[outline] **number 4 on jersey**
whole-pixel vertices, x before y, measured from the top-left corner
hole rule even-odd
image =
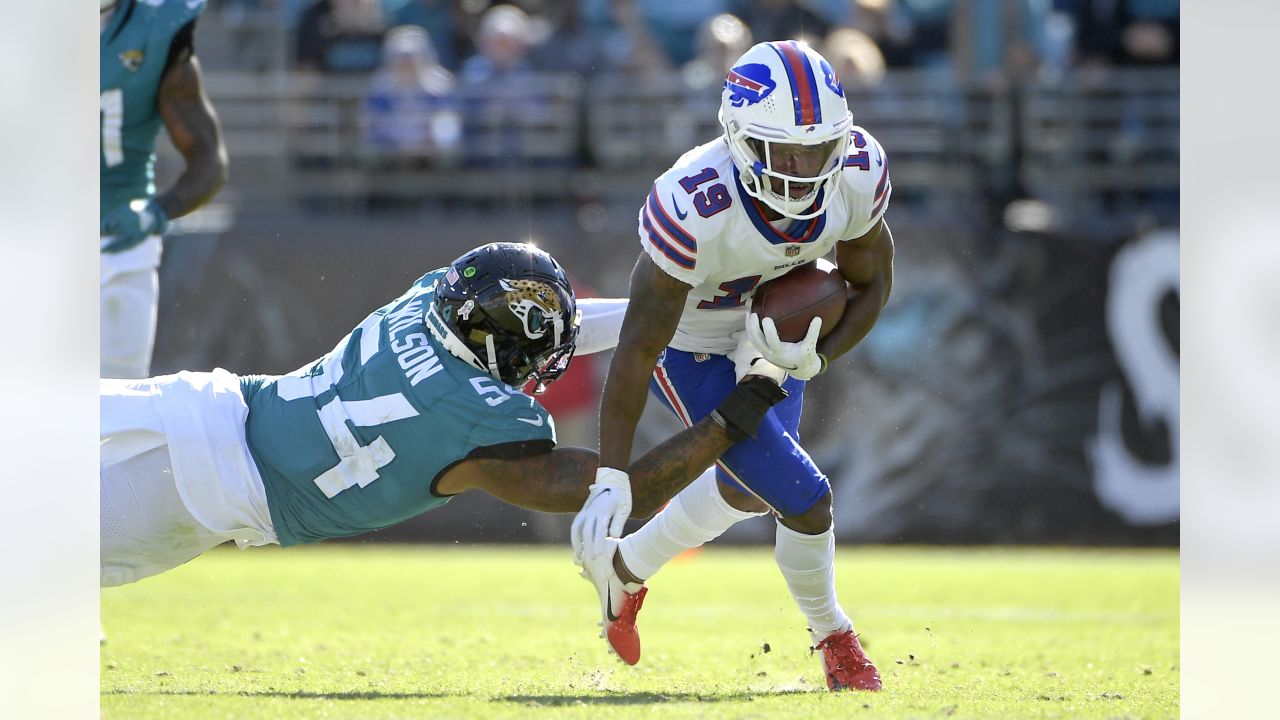
[[[368,445],[361,445],[348,424],[358,427],[370,427],[414,417],[420,414],[401,392],[364,399],[343,401],[336,394],[316,412],[338,458],[338,463],[312,481],[329,499],[356,485],[364,487],[378,479],[378,470],[395,459],[395,452],[382,436],[377,436]],[[287,375],[277,380],[277,390],[281,399],[287,401],[316,397],[335,388],[343,373],[341,362],[354,331],[339,342],[317,374]],[[357,329],[361,334],[361,361],[365,360],[365,335],[372,332],[377,340],[368,344],[370,357],[375,353],[380,342],[379,327],[382,315],[372,315]]]

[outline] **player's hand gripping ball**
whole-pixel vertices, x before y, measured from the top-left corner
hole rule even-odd
[[[784,275],[763,284],[754,292],[746,328],[749,338],[765,358],[798,379],[807,380],[825,370],[827,360],[817,352],[817,342],[837,325],[844,312],[847,295],[847,285],[835,266],[823,258],[796,268]]]

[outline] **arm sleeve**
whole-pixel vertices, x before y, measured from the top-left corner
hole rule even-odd
[[[850,213],[849,224],[843,239],[853,239],[865,235],[882,219],[887,209],[892,191],[892,186],[889,173],[889,159],[879,142],[869,134],[864,132],[873,158],[868,172],[857,168],[846,168],[842,174],[842,189],[851,195],[849,202]]]
[[[583,298],[576,301],[582,316],[581,325],[579,329],[575,355],[583,355],[595,353],[610,349],[616,346],[629,300],[625,298]]]

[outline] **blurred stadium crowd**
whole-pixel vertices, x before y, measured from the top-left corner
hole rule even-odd
[[[582,292],[622,296],[638,247],[635,216],[654,178],[685,151],[718,135],[719,90],[728,65],[755,41],[805,38],[836,65],[856,123],[875,133],[890,157],[895,192],[889,214],[898,250],[894,295],[874,332],[819,382],[805,414],[806,445],[839,490],[835,529],[844,540],[1176,544],[1178,535],[1178,434],[1179,4],[1177,0],[549,0],[209,0],[195,42],[231,157],[231,182],[211,206],[175,223],[166,251],[154,372],[221,366],[234,371],[287,372],[329,348],[363,314],[463,249],[495,240],[533,239],[565,262]],[[557,523],[494,506],[399,530],[408,537],[559,540]],[[548,401],[567,442],[592,445],[603,361],[580,357]],[[737,540],[767,539],[772,529],[744,522]],[[671,431],[657,412],[645,420],[655,441]],[[160,174],[175,162],[162,148]]]

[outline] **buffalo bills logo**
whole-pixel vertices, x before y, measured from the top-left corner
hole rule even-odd
[[[735,107],[754,104],[763,100],[771,94],[776,87],[776,83],[772,80],[770,71],[767,65],[755,63],[750,63],[731,68],[724,82],[724,86],[730,93],[730,104]]]
[[[843,98],[844,94],[842,84],[839,78],[832,67],[827,60],[822,59],[820,63],[820,67],[823,74],[825,83],[834,93]]]

